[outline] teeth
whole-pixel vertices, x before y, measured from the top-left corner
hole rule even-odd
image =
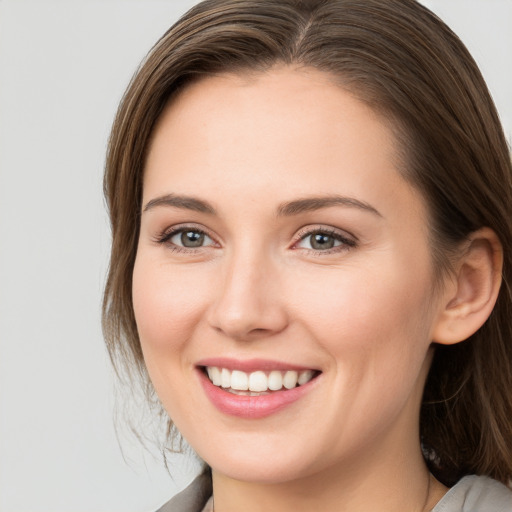
[[[263,371],[257,371],[250,374],[249,379],[248,387],[251,391],[256,392],[260,392],[267,391],[268,387],[268,381],[267,377]]]
[[[231,386],[231,372],[228,370],[223,368],[221,371],[221,386],[224,388],[230,388]]]
[[[269,373],[268,384],[268,388],[271,390],[280,390],[283,386],[283,378],[281,372],[277,371],[273,371]]]
[[[243,372],[234,370],[231,374],[231,388],[235,390],[244,391],[249,390],[249,379],[247,374]]]
[[[208,367],[207,370],[208,375],[213,384],[217,386],[220,386],[222,382],[221,373],[221,371],[216,367]]]
[[[282,372],[280,371],[273,371],[266,373],[263,371],[256,371],[249,374],[245,372],[237,370],[231,371],[225,368],[211,367],[206,367],[207,373],[210,380],[215,386],[219,386],[237,394],[241,394],[250,396],[254,396],[260,393],[269,391],[277,391],[283,389],[292,389],[298,386],[302,386],[311,380],[314,376],[314,370],[307,370],[300,372],[292,370]]]
[[[297,386],[298,378],[298,372],[294,371],[287,371],[284,376],[283,381],[283,386],[287,389],[292,389]]]
[[[303,385],[310,381],[313,378],[314,374],[313,370],[308,370],[300,373],[298,379],[298,385]]]

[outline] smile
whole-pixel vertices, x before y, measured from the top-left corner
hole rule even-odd
[[[289,406],[309,393],[316,385],[322,372],[317,370],[300,367],[289,366],[285,364],[266,361],[256,360],[243,362],[217,359],[200,364],[197,368],[202,386],[211,403],[222,413],[231,416],[248,419],[258,419],[274,414]]]
[[[262,394],[285,389],[289,390],[307,383],[312,380],[315,375],[315,370],[296,371],[296,370],[266,372],[261,370],[254,371],[250,373],[238,370],[230,370],[226,368],[221,368],[213,366],[207,366],[206,370],[209,380],[216,386],[221,387],[232,393],[241,395],[258,396]]]

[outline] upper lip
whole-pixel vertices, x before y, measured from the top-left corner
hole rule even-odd
[[[312,367],[274,360],[260,359],[253,359],[241,360],[230,358],[225,358],[218,357],[214,358],[208,358],[200,360],[197,364],[198,367],[212,367],[225,368],[232,371],[237,370],[249,373],[250,372],[261,370],[262,371],[271,371],[275,370],[280,371],[284,371],[293,370],[298,371],[313,370],[320,371]]]

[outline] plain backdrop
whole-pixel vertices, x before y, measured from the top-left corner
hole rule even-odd
[[[143,450],[132,438],[121,436],[125,457],[118,446],[113,419],[113,378],[100,331],[100,304],[108,257],[109,233],[101,186],[106,141],[117,104],[137,64],[160,35],[196,1],[190,0],[0,0],[0,512],[147,512],[154,510],[193,478],[196,465],[181,456],[172,460],[171,479],[160,461]],[[512,0],[425,0],[465,41],[484,72],[510,138],[512,133]]]

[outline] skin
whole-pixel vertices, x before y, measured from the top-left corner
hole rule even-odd
[[[428,245],[428,214],[422,196],[399,175],[396,142],[386,121],[331,81],[328,75],[309,69],[276,68],[264,74],[215,76],[192,84],[167,106],[154,132],[144,174],[143,205],[169,194],[193,197],[209,203],[216,213],[154,203],[142,212],[140,237],[133,277],[134,309],[147,369],[161,401],[182,434],[213,470],[215,511],[227,512],[236,510],[417,511],[431,509],[447,489],[429,476],[419,446],[419,405],[432,354],[432,341],[444,318],[447,298],[454,288],[446,285],[446,293],[434,294],[431,252]],[[304,397],[277,413],[255,420],[221,414],[207,398],[198,380],[197,362],[207,357],[264,358],[321,370],[314,386]],[[326,197],[334,194],[358,200],[376,211],[341,203],[282,217],[275,213],[283,203],[311,197]],[[206,231],[205,246],[176,251],[179,236],[160,242],[172,226]],[[328,251],[313,249],[305,229],[334,231],[349,240]]]

